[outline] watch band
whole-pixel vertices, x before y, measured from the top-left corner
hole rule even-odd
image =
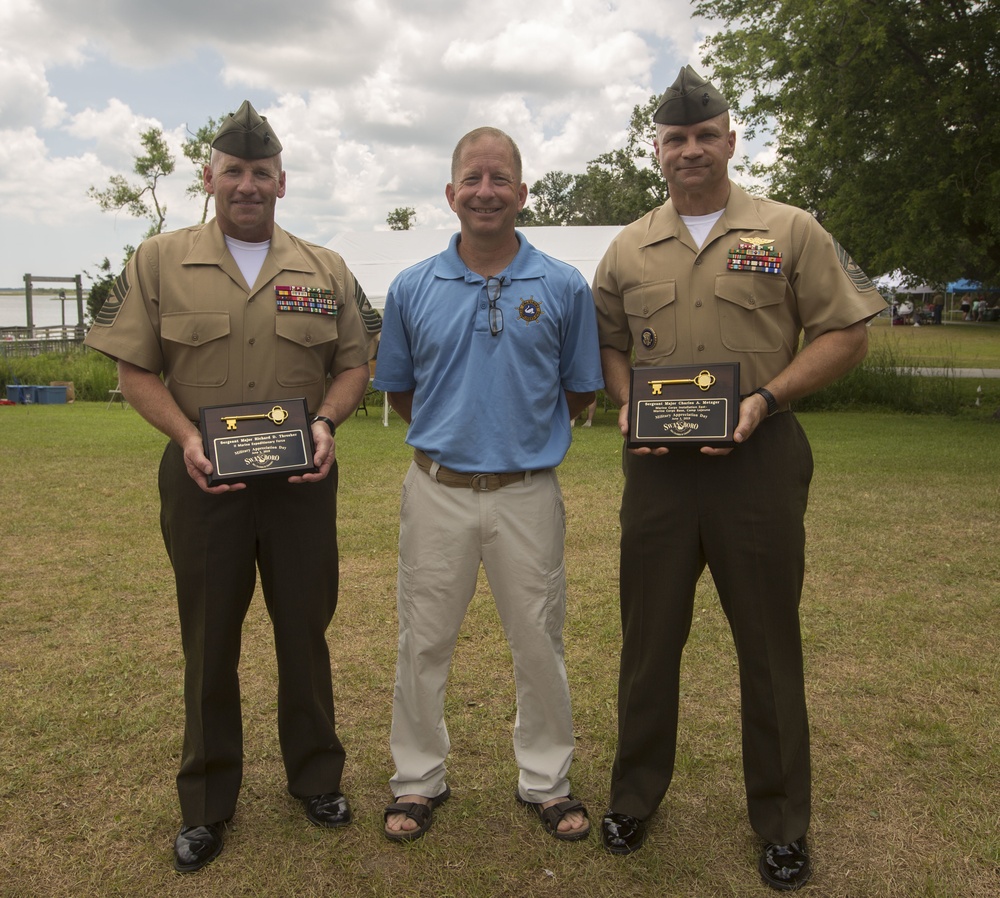
[[[311,424],[319,422],[326,424],[330,430],[331,436],[335,435],[336,429],[335,422],[328,417],[318,415],[313,417]]]
[[[764,398],[767,406],[767,415],[770,416],[777,412],[779,407],[775,398],[771,392],[763,387],[761,387],[753,391],[751,395],[758,394]]]

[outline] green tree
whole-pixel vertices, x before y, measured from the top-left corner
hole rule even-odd
[[[528,206],[519,219],[520,224],[561,225],[622,225],[630,223],[666,200],[667,190],[653,152],[655,129],[651,119],[659,99],[653,95],[646,104],[633,107],[624,146],[601,155],[589,162],[585,173],[574,175],[559,171],[549,172],[532,186]]]
[[[183,153],[194,165],[194,175],[191,183],[186,190],[187,195],[200,198],[202,202],[202,208],[201,223],[206,223],[210,196],[205,190],[203,176],[204,166],[210,164],[212,147],[211,143],[226,117],[222,116],[219,120],[210,117],[207,122],[183,142],[182,149]]]
[[[757,128],[772,133],[777,161],[756,171],[769,179],[771,195],[812,211],[868,271],[875,274],[903,268],[932,283],[967,277],[990,284],[1000,284],[1000,118],[995,113],[1000,87],[1000,5],[994,0],[698,0],[696,14],[724,21],[726,28],[708,39],[705,61],[751,137]]]
[[[117,273],[112,271],[110,261],[106,256],[98,266],[97,276],[88,271],[84,271],[88,278],[93,278],[87,298],[87,314],[89,322],[93,322],[101,308],[111,292]]]
[[[386,221],[391,230],[408,230],[416,224],[416,213],[414,207],[397,207],[388,214]]]
[[[90,272],[84,271],[85,275],[93,280],[87,298],[87,310],[88,320],[93,322],[107,298],[111,293],[118,275],[119,269],[112,269],[109,258],[105,257],[98,266],[96,276]],[[121,267],[123,268],[134,251],[134,247],[126,246],[124,250],[125,255]]]
[[[175,161],[167,146],[161,128],[150,128],[140,135],[145,154],[135,157],[133,171],[141,179],[138,185],[130,183],[123,175],[113,175],[109,180],[109,186],[102,191],[91,185],[87,192],[89,196],[97,201],[103,211],[125,211],[133,217],[150,219],[151,225],[144,237],[161,233],[167,212],[166,206],[160,202],[156,192],[159,180],[171,174],[175,168]]]
[[[522,209],[520,224],[545,226],[561,226],[575,224],[578,214],[574,206],[573,192],[577,176],[561,171],[553,171],[547,173],[530,187],[530,205]]]
[[[651,119],[658,104],[658,97],[654,95],[643,105],[634,106],[630,119],[624,147],[604,153],[588,164],[585,175],[578,177],[574,189],[574,203],[578,211],[580,225],[625,225],[639,218],[666,200],[668,192],[654,155],[655,126]]]

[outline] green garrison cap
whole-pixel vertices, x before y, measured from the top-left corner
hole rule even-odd
[[[729,109],[729,104],[717,89],[688,65],[681,69],[674,83],[665,91],[653,116],[654,123],[673,125],[693,125],[717,116]]]
[[[227,154],[243,159],[262,159],[278,155],[282,150],[282,146],[266,118],[259,115],[248,100],[245,100],[237,112],[228,114],[213,140],[212,147]]]

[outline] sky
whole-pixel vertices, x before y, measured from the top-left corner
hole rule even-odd
[[[299,0],[283,4],[267,0],[0,0],[0,287],[22,287],[25,272],[38,276],[96,275],[105,256],[119,269],[125,245],[137,245],[150,222],[100,210],[87,188],[103,189],[115,173],[135,182],[133,159],[142,152],[139,134],[150,127],[161,128],[178,166],[157,191],[167,206],[166,230],[199,222],[202,203],[185,195],[196,169],[181,152],[182,141],[213,117],[216,121],[248,99],[271,123],[282,143],[288,190],[277,209],[277,222],[297,236],[322,244],[344,231],[386,230],[386,216],[396,207],[414,207],[417,228],[450,228],[458,224],[444,197],[453,146],[465,132],[485,124],[506,130],[520,146],[528,186],[550,171],[584,172],[588,160],[623,144],[632,108],[667,88],[685,63],[711,77],[701,62],[700,45],[715,24],[692,16],[690,0]]]

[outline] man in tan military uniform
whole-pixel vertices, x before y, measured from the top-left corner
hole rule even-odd
[[[349,824],[352,812],[340,789],[345,753],[336,733],[329,653],[325,636],[338,600],[335,427],[355,410],[368,384],[368,342],[379,321],[339,255],[291,236],[274,223],[275,202],[286,192],[280,141],[248,102],[227,118],[214,139],[211,164],[205,167],[205,187],[214,196],[216,217],[208,223],[147,239],[132,256],[85,342],[117,360],[123,394],[144,418],[171,438],[160,464],[161,528],[175,575],[185,663],[185,737],[178,787],[183,823],[174,845],[175,868],[183,873],[198,870],[222,851],[224,826],[233,815],[242,778],[243,749],[238,672],[242,626],[259,570],[265,602],[273,624],[278,665],[278,728],[290,794],[304,801],[307,817],[320,826]],[[316,472],[210,485],[211,468],[197,424],[200,407],[287,399],[305,397],[310,412]]]
[[[600,262],[594,280],[605,382],[610,395],[621,406],[620,429],[628,433],[629,374],[633,352],[636,367],[739,362],[741,401],[733,448],[685,446],[632,449],[625,454],[620,573],[623,643],[619,688],[619,732],[609,809],[602,823],[602,842],[612,853],[627,854],[643,846],[648,821],[667,791],[674,766],[681,654],[690,628],[696,582],[708,564],[733,632],[740,667],[744,766],[750,823],[763,841],[759,869],[766,883],[781,891],[800,887],[812,873],[805,838],[810,812],[809,742],[798,613],[804,569],[804,515],[813,462],[806,438],[788,405],[840,377],[861,360],[867,349],[866,321],[885,306],[869,279],[808,212],[749,195],[728,179],[728,163],[736,146],[725,99],[688,65],[664,95],[653,119],[657,124],[656,154],[672,199],[622,231]],[[798,352],[802,332],[808,345]]]

